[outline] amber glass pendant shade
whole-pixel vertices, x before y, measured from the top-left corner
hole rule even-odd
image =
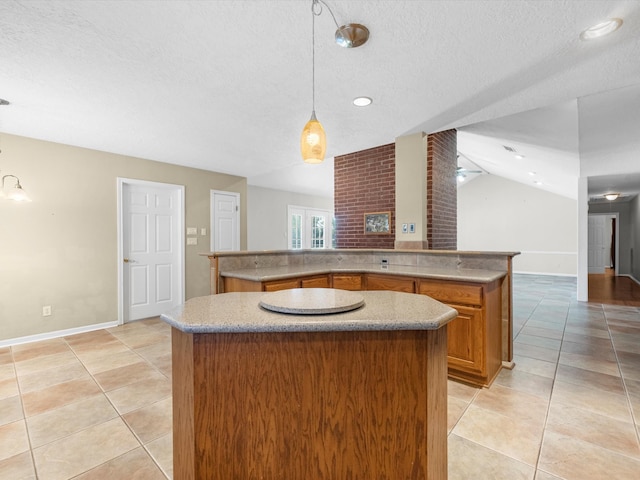
[[[315,111],[313,111],[310,119],[305,126],[302,132],[301,139],[301,151],[304,162],[311,164],[317,164],[324,161],[326,150],[326,137],[324,129],[321,124],[317,119],[315,115]]]

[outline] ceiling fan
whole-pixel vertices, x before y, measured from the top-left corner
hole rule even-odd
[[[485,172],[482,170],[471,170],[458,166],[456,170],[456,177],[459,182],[463,182],[466,178],[467,174],[480,174]],[[457,155],[457,159],[459,159],[461,155],[462,156],[468,161],[471,163],[476,164],[470,160],[465,156],[459,153]]]

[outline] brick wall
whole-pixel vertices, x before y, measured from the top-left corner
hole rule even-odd
[[[428,227],[427,238],[429,249],[438,250],[457,250],[457,188],[456,181],[457,153],[457,130],[448,130],[428,135],[427,140],[427,216],[426,223]]]
[[[395,240],[395,143],[336,157],[334,158],[334,199],[336,223],[336,248],[384,248],[393,249]],[[391,212],[391,229],[389,234],[364,234],[364,214],[373,212]]]
[[[393,249],[395,244],[395,143],[341,156],[336,156],[334,162],[334,199],[336,223],[336,248],[384,248]],[[457,134],[455,129],[427,135],[427,150],[426,154],[427,170],[427,216],[426,220],[428,248],[438,250],[457,250],[457,187],[455,174],[457,165]],[[364,234],[364,212],[391,212],[391,232],[387,235]]]

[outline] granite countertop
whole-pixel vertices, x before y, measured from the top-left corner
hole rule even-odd
[[[426,250],[404,249],[387,249],[331,248],[329,249],[310,249],[264,250],[256,251],[254,250],[232,251],[202,252],[198,255],[211,257],[242,256],[253,256],[257,254],[264,255],[278,255],[282,254],[287,255],[322,254],[327,252],[352,254],[365,253],[383,253],[387,252],[391,254],[406,253],[412,254],[421,253],[427,253],[430,255],[442,255],[446,256],[453,255],[461,255],[506,256],[511,257],[521,254],[517,251],[488,251],[444,250]]]
[[[364,305],[354,310],[340,313],[306,315],[273,312],[261,307],[260,303],[268,292],[234,292],[194,298],[189,300],[182,305],[161,316],[162,320],[185,333],[223,333],[343,331],[390,330],[434,330],[442,327],[457,316],[457,311],[427,296],[387,291],[358,291],[364,301]],[[327,289],[293,289],[302,292],[312,300],[314,291],[323,291]]]
[[[384,267],[380,265],[354,263],[352,264],[313,264],[290,266],[267,267],[233,270],[224,270],[220,272],[221,276],[261,282],[291,278],[298,276],[319,275],[333,273],[379,273],[391,275],[438,279],[488,283],[501,278],[506,275],[507,271],[502,271],[479,269],[468,269],[435,267],[392,265]]]

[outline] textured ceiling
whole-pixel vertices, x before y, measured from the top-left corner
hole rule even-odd
[[[311,0],[131,1],[4,1],[0,2],[0,97],[12,102],[0,110],[0,128],[3,132],[243,176],[253,185],[324,195],[333,195],[332,157],[392,142],[398,136],[419,131],[431,132],[460,127],[460,152],[487,172],[531,184],[525,173],[533,167],[547,190],[576,199],[576,179],[579,174],[579,139],[590,134],[579,129],[583,116],[598,115],[596,111],[581,111],[578,99],[640,85],[640,1],[597,1],[494,1],[327,0],[339,23],[360,22],[372,31],[368,44],[354,50],[342,49],[333,43],[335,26],[328,11],[316,18],[316,112],[328,135],[327,161],[321,166],[303,165],[299,151],[299,135],[311,112]],[[616,33],[597,42],[580,42],[580,31],[609,17],[622,17],[625,25]],[[513,166],[512,157],[503,157],[504,144],[527,151],[530,165]],[[358,95],[371,96],[375,103],[360,109],[350,103]]]

